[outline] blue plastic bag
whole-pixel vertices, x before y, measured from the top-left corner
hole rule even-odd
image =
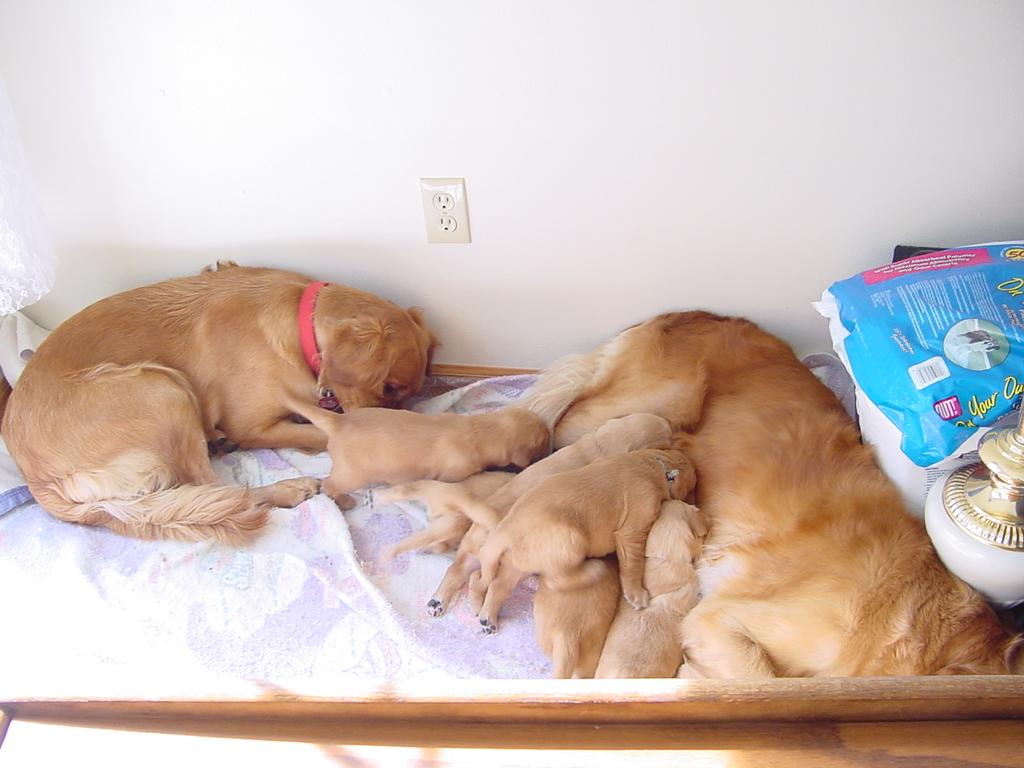
[[[917,256],[865,272],[832,285],[829,290],[837,302],[840,321],[849,334],[843,342],[852,373],[859,387],[902,432],[901,449],[917,466],[929,466],[950,456],[980,429],[987,428],[1020,404],[1024,381],[1024,243],[1001,243],[960,248]]]

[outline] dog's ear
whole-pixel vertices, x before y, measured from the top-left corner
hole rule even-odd
[[[678,462],[678,471],[670,489],[671,496],[675,499],[686,501],[696,486],[697,479],[695,467],[688,457],[683,454],[682,461]]]
[[[416,326],[420,328],[424,335],[426,347],[427,363],[428,370],[432,363],[434,355],[437,349],[442,346],[440,342],[433,332],[427,327],[422,309],[418,307],[410,307],[406,311]]]
[[[321,384],[357,386],[382,384],[391,363],[386,342],[387,332],[385,325],[377,318],[371,315],[358,315],[349,318],[332,322],[326,326],[321,343],[322,365]]]

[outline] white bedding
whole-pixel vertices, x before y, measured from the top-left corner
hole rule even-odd
[[[499,633],[485,637],[463,594],[444,617],[427,616],[425,606],[452,557],[411,551],[388,563],[381,552],[427,522],[424,508],[412,502],[374,508],[364,504],[344,513],[322,493],[293,509],[275,509],[270,526],[251,547],[237,549],[215,543],[146,542],[123,537],[106,530],[58,521],[31,501],[17,504],[23,482],[6,453],[0,456],[0,503],[6,495],[16,506],[0,515],[0,584],[3,590],[3,618],[0,630],[0,700],[30,696],[177,695],[250,693],[253,688],[323,695],[338,692],[347,681],[550,677],[551,668],[534,641],[531,605],[535,581],[526,581],[502,610]],[[301,474],[324,477],[331,467],[327,453],[310,456],[294,450],[240,451],[214,461],[225,481],[261,485]],[[418,403],[416,411],[469,413],[491,410],[518,398],[534,379],[531,375],[483,380]]]

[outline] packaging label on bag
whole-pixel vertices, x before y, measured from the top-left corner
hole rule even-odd
[[[902,434],[901,449],[918,466],[928,466],[949,457],[981,428],[987,428],[1019,405],[1024,387],[1024,243],[1001,243],[925,254],[874,269],[834,284],[830,289],[837,302],[841,324],[850,333],[843,342],[851,369],[861,389],[898,428]]]

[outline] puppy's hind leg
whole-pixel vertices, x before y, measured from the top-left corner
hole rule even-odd
[[[455,547],[463,538],[470,525],[470,520],[454,515],[445,515],[431,521],[426,528],[405,538],[392,547],[389,554],[392,559],[404,552],[414,549],[423,549],[428,552],[443,553]]]
[[[494,634],[497,630],[497,617],[502,606],[518,586],[529,574],[518,570],[502,562],[499,567],[497,574],[488,584],[484,590],[481,585],[476,572],[470,579],[469,591],[471,605],[479,620],[484,634]]]
[[[456,556],[454,563],[448,568],[437,589],[427,603],[427,613],[434,618],[441,616],[447,609],[463,585],[467,583],[471,575],[479,569],[479,562],[476,556],[460,549]]]
[[[430,492],[436,485],[440,485],[442,481],[430,480],[421,480],[410,483],[392,486],[380,489],[375,489],[372,494],[372,500],[373,506],[386,506],[401,501],[426,501]]]

